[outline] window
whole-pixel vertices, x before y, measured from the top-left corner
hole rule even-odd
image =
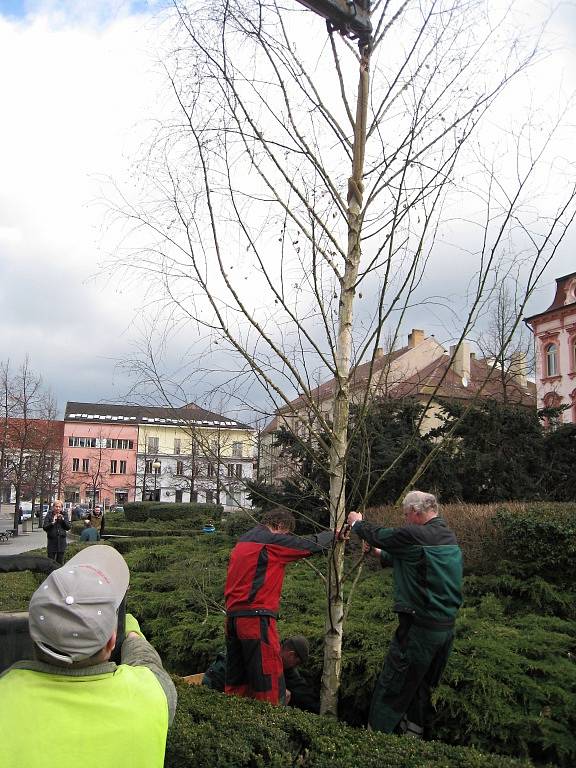
[[[243,465],[241,464],[236,464],[235,467],[235,475],[237,478],[241,478],[242,476],[243,469]]]
[[[571,353],[572,371],[576,373],[576,337],[575,337],[571,339]]]
[[[148,453],[158,453],[159,447],[159,437],[148,437],[147,444],[147,449]]]
[[[125,460],[121,460],[120,463],[120,468],[119,470],[120,474],[126,474],[127,467],[127,463]]]
[[[184,473],[184,466],[183,461],[177,461],[176,464],[176,475],[182,476]]]
[[[174,454],[176,455],[180,455],[181,451],[181,439],[175,438],[174,441]]]
[[[110,449],[120,449],[124,450],[133,449],[133,441],[126,439],[109,439],[111,438],[102,440],[102,447]]]
[[[54,468],[54,457],[52,456],[47,456],[45,460],[45,470],[49,472],[51,472]]]
[[[175,493],[175,502],[178,503],[182,503],[183,497],[183,491],[181,490],[176,490]]]
[[[92,448],[97,447],[97,443],[96,438],[80,437],[69,437],[68,442],[70,447],[90,447]]]
[[[83,458],[82,461],[82,472],[87,473],[89,470],[89,459],[87,458]]]
[[[72,461],[72,471],[74,472],[78,472],[79,470],[79,458],[73,458]]]
[[[213,463],[209,462],[207,466],[207,473],[208,477],[214,477],[215,475],[215,467]]]
[[[206,503],[213,503],[213,499],[214,495],[212,490],[207,490],[205,493]]]
[[[546,370],[546,377],[552,377],[558,375],[558,346],[554,343],[550,343],[545,348]]]
[[[146,460],[145,465],[145,471],[147,474],[151,474],[153,470],[152,469],[152,460]]]
[[[195,491],[191,491],[190,496],[190,502],[193,503],[197,503],[198,501],[198,493]]]
[[[241,442],[234,442],[232,445],[232,456],[235,457],[242,457],[243,453],[243,443]]]
[[[227,473],[228,477],[234,477],[234,464],[228,464],[227,467]]]
[[[117,460],[111,460],[110,463],[110,473],[113,474],[117,474]]]

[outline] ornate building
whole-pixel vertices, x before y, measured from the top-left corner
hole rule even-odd
[[[569,406],[561,415],[560,420],[565,423],[576,423],[576,272],[556,279],[556,292],[552,304],[545,311],[524,319],[534,334],[536,370],[537,404],[538,408],[564,405]]]

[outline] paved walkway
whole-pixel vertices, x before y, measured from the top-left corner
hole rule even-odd
[[[34,528],[31,533],[21,533],[22,527],[20,525],[20,532],[18,536],[10,539],[8,542],[0,542],[0,556],[19,554],[31,550],[38,549],[42,549],[46,547],[46,533],[41,529]],[[0,529],[7,529],[12,527],[12,520],[4,517],[0,518]]]

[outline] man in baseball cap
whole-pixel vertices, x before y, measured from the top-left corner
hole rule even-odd
[[[171,678],[164,669],[159,655],[143,636],[135,618],[127,614],[119,664],[110,660],[118,635],[118,613],[129,584],[129,570],[122,556],[109,545],[93,545],[81,551],[60,568],[51,573],[31,597],[29,608],[30,634],[35,645],[36,659],[14,663],[0,678],[0,738],[3,768],[14,768],[25,765],[29,768],[112,768],[120,764],[125,768],[159,768],[163,765],[167,730],[175,712],[176,694]],[[25,725],[27,713],[39,706],[44,716],[32,739]],[[91,728],[85,730],[78,711],[90,711]]]

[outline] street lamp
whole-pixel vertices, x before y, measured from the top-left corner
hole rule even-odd
[[[161,467],[161,463],[157,457],[153,462],[152,466],[154,473],[154,501],[157,501],[156,495],[157,491],[157,478],[159,471]]]
[[[296,0],[301,4],[327,20],[334,29],[351,38],[358,38],[361,43],[366,44],[370,39],[372,28],[370,17],[370,0]]]

